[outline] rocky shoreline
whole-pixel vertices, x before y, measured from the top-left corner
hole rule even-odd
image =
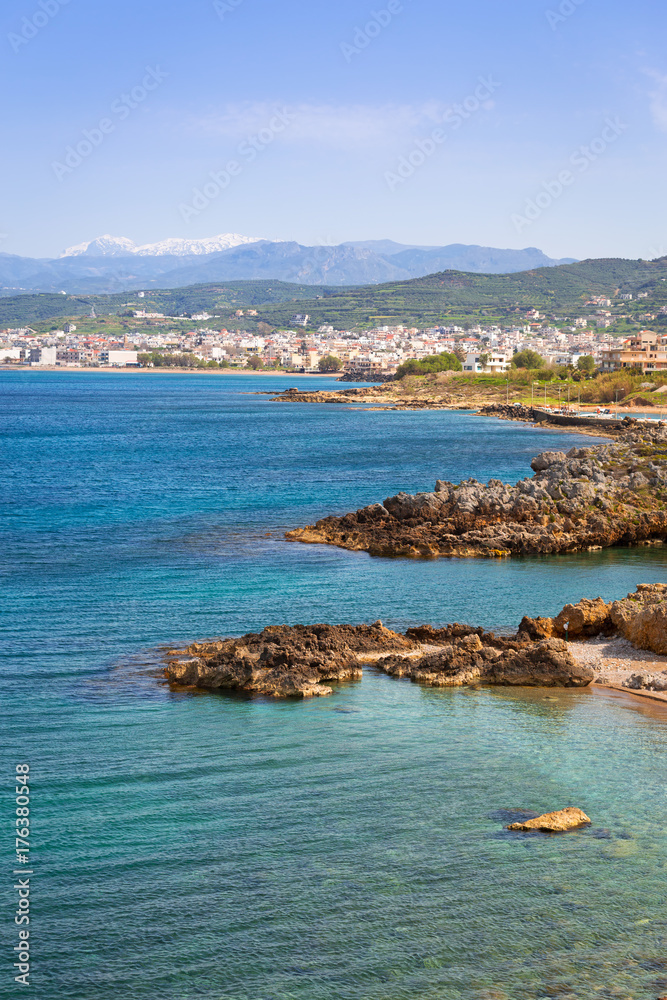
[[[456,623],[438,629],[430,626],[410,628],[403,634],[389,630],[379,621],[371,625],[270,626],[260,633],[193,644],[183,650],[170,650],[165,676],[173,687],[214,691],[227,690],[272,697],[312,697],[332,694],[331,683],[360,681],[365,665],[393,677],[432,687],[451,687],[489,685],[554,687],[585,687],[600,679],[592,665],[577,655],[576,644],[565,639],[584,640],[602,634],[628,640],[636,648],[667,655],[667,584],[641,585],[623,600],[607,603],[600,598],[567,605],[556,618],[523,618],[515,635],[499,636],[480,628]],[[667,691],[667,672],[661,672],[628,675],[622,683],[630,690]]]
[[[451,394],[439,397],[434,396],[414,398],[397,396],[391,390],[396,383],[389,379],[383,384],[350,389],[304,391],[292,387],[276,395],[268,393],[260,393],[264,395],[271,395],[271,402],[291,403],[360,405],[369,404],[375,410],[408,410],[429,409],[450,410],[462,409],[469,410],[474,407],[460,402]]]
[[[663,544],[667,538],[667,426],[632,423],[612,441],[588,448],[542,453],[530,463],[535,474],[513,486],[492,479],[486,485],[471,479],[458,484],[438,480],[433,491],[414,495],[402,493],[343,516],[327,516],[314,524],[285,533],[288,540],[310,544],[327,544],[380,557],[436,558],[441,557],[501,557],[566,553],[634,544]]]

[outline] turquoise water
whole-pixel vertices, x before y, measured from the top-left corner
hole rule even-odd
[[[393,627],[460,620],[502,629],[515,628],[523,614],[551,613],[581,595],[619,597],[640,583],[667,578],[662,551],[632,548],[545,560],[411,562],[286,543],[284,530],[406,490],[431,489],[437,478],[522,479],[535,453],[591,439],[458,413],[354,411],[342,407],[275,404],[250,392],[291,385],[290,378],[32,373],[0,373],[2,559],[0,591],[3,774],[25,760],[31,765],[34,860],[34,984],[47,1000],[340,1000],[525,1000],[628,997],[653,1000],[667,991],[665,888],[667,853],[667,712],[608,693],[511,690],[434,691],[366,672],[363,682],[340,687],[331,698],[305,703],[172,694],[153,677],[157,646],[259,628],[270,622],[382,621]],[[595,820],[592,829],[564,837],[504,833],[508,809],[544,809],[578,804]],[[2,798],[9,830],[12,802]]]

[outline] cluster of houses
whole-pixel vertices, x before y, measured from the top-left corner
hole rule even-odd
[[[607,333],[605,311],[610,301],[600,298],[591,302],[598,307],[595,316],[559,326],[549,324],[537,310],[529,310],[524,323],[504,328],[495,325],[443,326],[420,329],[403,325],[374,327],[362,332],[336,329],[326,324],[314,332],[306,332],[309,316],[294,315],[291,329],[275,330],[263,335],[239,329],[213,328],[209,322],[215,318],[204,312],[190,318],[191,329],[172,321],[173,330],[164,330],[171,318],[143,312],[134,317],[145,321],[120,339],[79,332],[72,322],[43,334],[27,328],[0,331],[0,363],[52,367],[128,367],[147,363],[141,356],[155,352],[193,355],[198,361],[240,368],[258,366],[257,358],[265,366],[314,373],[327,366],[323,359],[335,356],[343,370],[373,377],[391,375],[403,361],[422,358],[445,352],[456,352],[466,373],[507,371],[516,352],[529,349],[539,353],[546,362],[557,365],[576,365],[581,356],[592,355],[597,366],[606,371],[637,365],[650,372],[667,367],[667,337],[644,329],[625,341]],[[238,310],[237,319],[257,312]]]

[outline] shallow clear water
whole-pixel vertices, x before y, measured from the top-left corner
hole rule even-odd
[[[667,712],[613,694],[530,690],[433,691],[372,674],[312,704],[170,694],[152,675],[158,645],[255,629],[272,622],[383,621],[391,627],[462,620],[508,630],[525,614],[551,613],[581,595],[619,597],[640,583],[666,579],[665,555],[658,549],[625,549],[548,559],[412,562],[284,542],[284,530],[406,490],[431,489],[436,478],[522,479],[535,453],[591,440],[455,412],[361,412],[343,407],[275,404],[250,392],[290,386],[290,378],[33,373],[0,374],[2,565],[0,569],[4,774],[26,759],[32,767],[35,859],[34,981],[43,997],[238,1000],[357,1000],[582,997],[654,999],[667,991],[665,928]],[[592,829],[564,837],[508,835],[504,810],[557,808],[577,804],[595,819]]]

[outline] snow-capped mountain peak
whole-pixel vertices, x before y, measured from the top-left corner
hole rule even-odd
[[[200,239],[170,238],[150,244],[138,245],[128,238],[111,236],[107,234],[89,242],[76,245],[64,250],[60,257],[97,256],[194,256],[214,253],[244,244],[260,242],[260,238],[247,237],[237,234],[222,234],[213,237]]]

